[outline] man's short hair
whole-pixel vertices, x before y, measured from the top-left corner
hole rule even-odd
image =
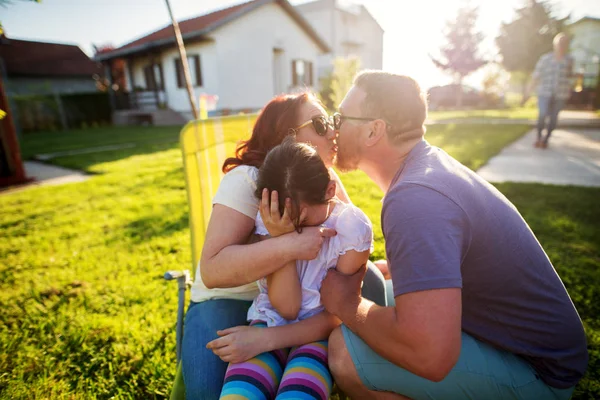
[[[387,133],[390,141],[397,143],[423,136],[425,132],[424,124],[427,114],[427,104],[426,95],[415,80],[410,77],[376,70],[368,70],[359,73],[354,80],[354,85],[367,93],[362,105],[363,117],[384,119],[389,125]]]
[[[553,39],[553,46],[555,47],[559,45],[562,40],[566,40],[568,42],[570,38],[569,37],[567,34],[560,32],[562,33],[558,33]]]

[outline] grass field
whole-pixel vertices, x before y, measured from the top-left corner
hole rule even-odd
[[[458,119],[462,120],[475,119],[483,119],[487,118],[498,119],[533,120],[537,120],[537,108],[533,107],[516,107],[512,108],[483,110],[459,110],[437,111],[429,111],[429,119],[434,120],[445,120]]]
[[[0,336],[0,399],[148,399],[168,396],[175,369],[174,332],[177,287],[162,280],[163,271],[189,267],[191,257],[186,198],[176,128],[113,128],[30,135],[25,136],[23,152],[28,158],[34,154],[118,143],[138,143],[137,148],[65,157],[54,160],[56,164],[83,169],[96,175],[82,183],[52,187],[39,187],[0,196]],[[600,189],[517,184],[504,184],[498,186],[519,208],[548,252],[579,310],[586,325],[592,355],[588,374],[577,390],[575,399],[600,398],[600,327],[597,319],[600,314],[600,210],[597,206]],[[508,143],[521,136],[528,129],[524,126],[470,125],[437,125],[429,128],[427,135],[430,142],[440,146],[471,168],[476,169]],[[352,198],[371,218],[377,229],[375,258],[383,257],[383,244],[379,228],[380,192],[363,174],[356,172],[341,176]]]

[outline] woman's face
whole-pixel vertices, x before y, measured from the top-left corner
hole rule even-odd
[[[337,147],[335,141],[335,133],[329,125],[325,136],[321,136],[316,132],[312,123],[298,130],[296,137],[297,142],[308,143],[314,147],[328,169],[332,168],[337,151]],[[328,119],[330,119],[323,107],[319,104],[315,102],[307,102],[300,107],[297,126],[299,126],[315,117],[323,116]]]

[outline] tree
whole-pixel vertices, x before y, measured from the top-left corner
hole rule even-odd
[[[115,92],[123,92],[126,88],[125,65],[125,59],[114,59],[109,62],[111,77],[110,81],[107,77],[94,77],[96,80],[96,85],[99,90],[105,92],[108,90],[109,82],[113,81],[113,88]],[[95,56],[115,50],[115,46],[109,44],[99,46],[93,45],[94,55]]]
[[[320,79],[321,87],[319,96],[327,108],[331,110],[335,109],[341,102],[352,85],[353,79],[360,69],[360,60],[355,57],[349,58],[337,57],[333,62],[333,70],[328,74]]]
[[[440,58],[430,57],[436,66],[446,72],[452,75],[454,80],[459,86],[457,93],[456,105],[460,107],[462,104],[462,83],[464,78],[487,63],[478,55],[479,51],[478,47],[483,39],[483,35],[475,29],[478,13],[477,8],[464,7],[459,10],[455,21],[448,21],[444,33],[446,37],[446,43],[440,49]]]
[[[561,19],[553,18],[551,7],[544,1],[528,0],[525,5],[515,11],[515,19],[511,22],[502,24],[499,36],[495,39],[497,44],[504,68],[512,74],[515,80],[520,83],[524,101],[528,82],[538,60],[545,53],[552,51],[553,47],[552,42],[555,35],[562,31],[567,18]]]

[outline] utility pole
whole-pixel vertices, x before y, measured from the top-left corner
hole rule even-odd
[[[181,64],[183,69],[185,82],[192,111],[194,119],[199,119],[199,115],[197,107],[195,100],[191,82],[191,78],[189,70],[189,66],[187,58],[186,52],[179,27],[178,23],[175,19],[172,12],[169,0],[165,0],[169,13],[172,23],[177,42],[178,47],[181,59]]]

